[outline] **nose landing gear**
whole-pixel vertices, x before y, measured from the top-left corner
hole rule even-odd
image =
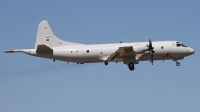
[[[180,66],[180,61],[179,63],[176,59],[175,61],[177,66]]]
[[[176,65],[179,66],[180,66],[180,62],[176,62]]]
[[[129,63],[128,66],[131,71],[133,71],[135,68],[133,63]]]
[[[180,62],[176,61],[179,60],[183,60],[184,58],[185,57],[180,57],[182,58],[177,58],[172,60],[175,61],[177,66],[180,66]]]

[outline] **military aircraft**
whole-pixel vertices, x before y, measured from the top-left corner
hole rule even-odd
[[[39,23],[37,35],[36,39],[35,48],[33,49],[27,49],[9,50],[5,50],[4,53],[22,52],[27,54],[33,56],[44,58],[52,59],[53,61],[58,60],[68,62],[73,62],[79,64],[90,63],[103,62],[106,66],[110,62],[122,62],[127,65],[128,65],[128,67],[132,72],[135,68],[134,65],[139,63],[141,61],[150,61],[153,66],[153,60],[171,60],[175,61],[177,66],[180,66],[180,63],[177,61],[184,59],[184,57],[194,54],[196,52],[191,48],[186,46],[182,43],[178,41],[157,41],[153,42],[149,39],[150,40],[147,42],[121,43],[105,44],[94,44],[88,45],[70,42],[64,41],[56,37],[52,31],[51,27],[50,26],[46,20],[44,20]]]

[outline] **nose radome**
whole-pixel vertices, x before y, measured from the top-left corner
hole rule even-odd
[[[192,54],[196,53],[195,52],[195,50],[191,48],[189,48],[189,52]]]
[[[192,51],[193,55],[195,52],[195,50],[193,48]]]

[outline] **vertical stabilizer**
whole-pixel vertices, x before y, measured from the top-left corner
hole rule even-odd
[[[38,30],[36,40],[35,47],[37,50],[37,46],[40,45],[45,45],[49,47],[57,47],[62,46],[77,45],[83,45],[81,44],[69,42],[64,41],[56,37],[53,32],[50,26],[46,20],[44,20],[40,22],[38,28]]]

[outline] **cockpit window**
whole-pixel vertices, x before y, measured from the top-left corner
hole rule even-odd
[[[178,43],[177,46],[178,47],[180,47],[182,45]]]
[[[176,43],[177,47],[182,47],[180,46],[184,47],[188,47],[183,44],[178,42],[177,41],[177,45]]]
[[[181,45],[184,47],[188,47],[186,46],[185,45],[181,43]]]

